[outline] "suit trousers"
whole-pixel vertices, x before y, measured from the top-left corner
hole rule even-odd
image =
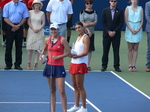
[[[146,66],[149,67],[150,67],[150,32],[147,32],[147,56],[146,57],[147,61]]]
[[[107,68],[109,58],[108,60],[108,57],[110,48],[111,44],[112,44],[114,59],[114,68],[119,68],[120,64],[120,58],[119,54],[120,44],[120,36],[119,38],[117,37],[103,37],[103,49],[102,62],[102,66],[103,68]]]
[[[20,65],[22,62],[22,48],[23,32],[23,28],[24,27],[20,26],[19,30],[15,31],[16,32],[11,31],[12,27],[11,26],[7,24],[6,27],[7,28],[6,33],[6,45],[5,56],[5,60],[6,66],[11,67],[12,67],[13,63],[12,65],[12,53],[13,43],[15,40],[15,62],[14,64],[16,68],[16,66],[20,66]]]

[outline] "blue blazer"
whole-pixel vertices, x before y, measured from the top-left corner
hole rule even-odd
[[[145,7],[145,17],[147,21],[145,30],[146,32],[150,32],[150,1],[148,2],[146,2]]]

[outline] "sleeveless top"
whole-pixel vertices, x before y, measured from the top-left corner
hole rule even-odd
[[[42,50],[43,48],[44,33],[44,29],[43,28],[37,33],[36,33],[29,27],[28,31],[27,35],[28,33],[27,38],[27,45],[26,49],[29,50],[38,50],[38,49]],[[35,14],[33,10],[31,10],[29,11],[30,15],[31,23],[33,27],[38,29],[39,28],[41,27],[42,21],[42,15],[45,13],[41,11],[37,14]]]
[[[77,53],[77,55],[83,52],[84,50],[84,46],[83,39],[86,34],[85,33],[79,41],[78,42],[78,38],[76,41],[74,47],[74,49]],[[88,55],[85,56],[77,58],[72,58],[71,63],[75,64],[79,64],[83,63],[87,64],[88,62]]]
[[[143,7],[139,6],[137,7],[136,11],[133,11],[133,10],[131,6],[127,6],[128,10],[128,22],[131,28],[135,30],[138,30],[139,24],[140,26],[141,18],[141,8]],[[139,32],[135,34],[132,34],[132,33],[126,25],[125,38],[125,40],[128,42],[133,43],[137,43],[141,41],[143,37],[143,34],[142,27]]]
[[[53,61],[52,56],[56,56],[61,55],[64,53],[64,47],[61,43],[61,38],[63,37],[59,36],[59,37],[57,41],[57,43],[56,41],[53,45],[51,41],[52,40],[52,36],[50,36],[47,43],[48,47],[48,54],[47,58],[48,58],[47,64],[52,65],[56,65],[63,66],[64,65],[64,61],[63,58],[61,58],[54,60]]]
[[[137,11],[133,11],[131,6],[127,6],[128,8],[128,15],[129,13],[128,17],[128,21],[131,22],[136,23],[141,21],[141,12],[140,14],[141,10],[141,6],[138,6],[136,10]]]

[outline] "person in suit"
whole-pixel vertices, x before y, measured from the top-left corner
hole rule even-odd
[[[147,21],[145,30],[147,33],[147,38],[148,36],[147,41],[147,57],[146,70],[148,72],[150,72],[150,1],[148,1],[147,3],[146,1],[145,8],[145,17]]]
[[[118,0],[109,0],[110,6],[111,7],[105,8],[103,9],[102,14],[101,20],[103,29],[103,49],[102,62],[102,66],[101,71],[106,71],[108,62],[108,56],[111,44],[112,44],[114,56],[114,65],[115,71],[120,72],[121,72],[121,69],[119,68],[120,64],[119,50],[120,46],[121,34],[121,29],[123,25],[124,21],[124,15],[123,10],[120,9],[116,7]]]

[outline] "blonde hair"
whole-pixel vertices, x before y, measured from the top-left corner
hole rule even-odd
[[[40,4],[40,8],[38,9],[42,9],[43,5],[42,2],[33,2],[32,5],[32,9],[36,9],[34,8],[34,4]]]

